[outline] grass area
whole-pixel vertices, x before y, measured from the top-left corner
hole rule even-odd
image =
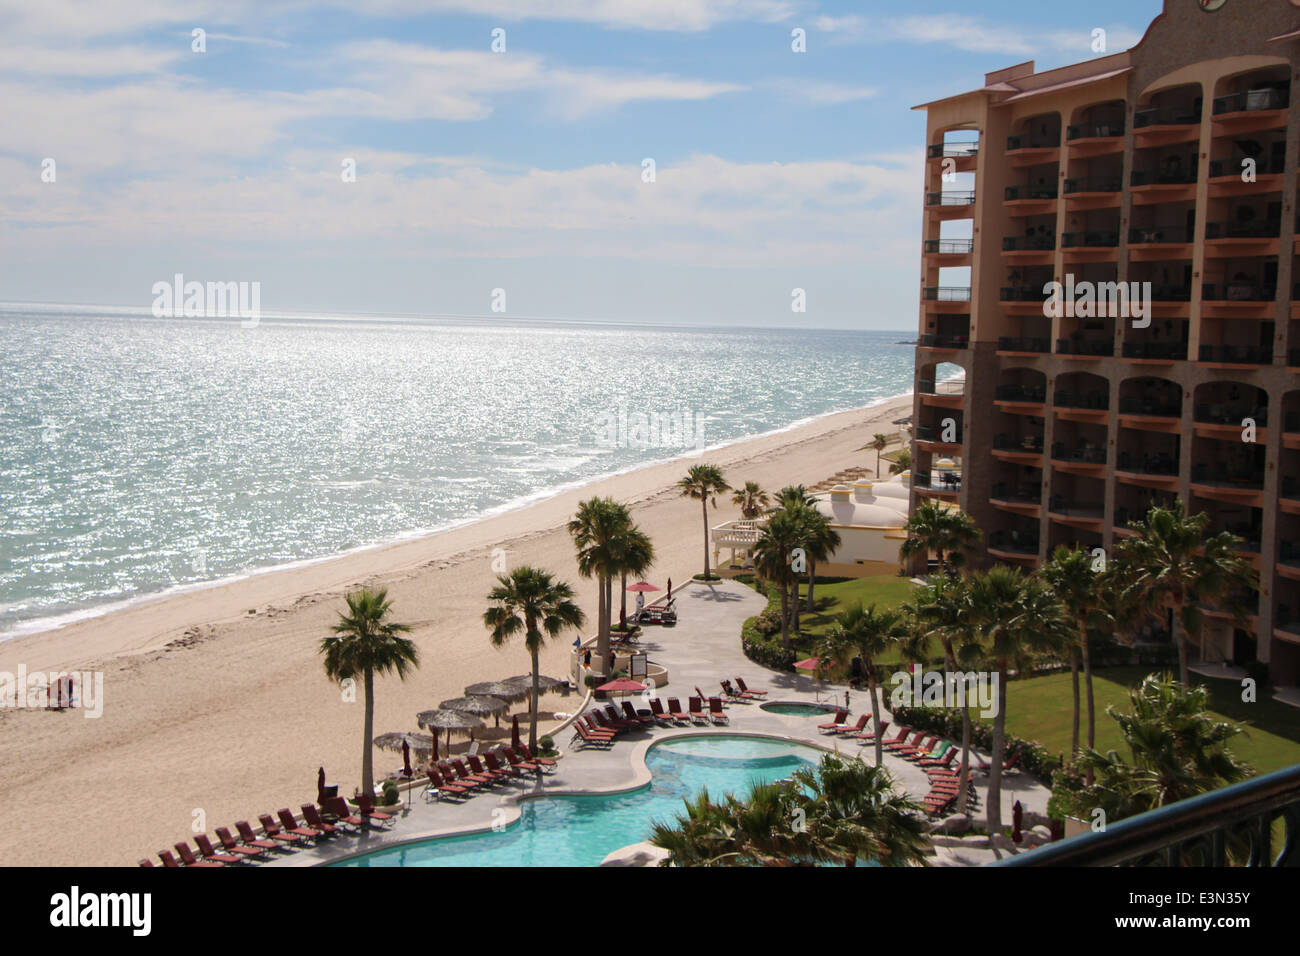
[[[1254,703],[1241,702],[1241,683],[1227,679],[1208,679],[1192,674],[1193,682],[1210,687],[1213,717],[1241,725],[1245,731],[1229,745],[1238,757],[1263,774],[1300,763],[1300,709],[1282,704],[1265,695]],[[1007,732],[1027,740],[1036,740],[1051,752],[1067,753],[1071,744],[1072,696],[1069,672],[1012,681],[1008,686]],[[1129,689],[1148,675],[1149,668],[1121,667],[1093,672],[1097,719],[1096,749],[1104,752],[1114,749],[1127,759],[1130,755],[1115,721],[1105,713],[1109,705],[1124,713],[1131,712]],[[1086,716],[1081,719],[1081,736],[1086,742]]]

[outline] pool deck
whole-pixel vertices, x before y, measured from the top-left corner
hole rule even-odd
[[[459,802],[423,799],[420,785],[410,793],[411,804],[383,809],[397,816],[393,826],[320,841],[318,846],[277,852],[267,866],[314,866],[433,837],[506,827],[520,816],[519,800],[544,795],[608,793],[635,789],[650,782],[644,759],[651,745],[670,738],[723,733],[763,735],[874,760],[874,748],[819,733],[816,726],[826,718],[787,716],[764,711],[756,704],[733,704],[727,706],[728,726],[647,727],[621,735],[611,749],[571,747],[571,732],[556,735],[556,745],[564,752],[555,774],[527,775]],[[758,594],[736,581],[690,584],[676,592],[680,622],[673,628],[650,628],[643,632],[641,644],[652,661],[666,665],[671,683],[657,691],[660,697],[678,696],[684,706],[697,685],[708,695],[721,695],[719,680],[743,677],[752,689],[768,690],[767,701],[820,701],[843,704],[846,688],[797,674],[768,671],[745,658],[738,637],[743,620],[760,612],[766,604]],[[1026,809],[1044,814],[1050,792],[1026,773],[1003,777],[1003,821],[1010,822],[1012,805],[1018,798]],[[922,769],[886,753],[885,766],[909,793],[922,798],[929,788]],[[960,855],[941,848],[936,863],[968,865],[994,859],[994,851],[963,850]],[[866,691],[850,693],[851,719],[871,706]],[[985,779],[972,775],[982,799],[975,823],[982,822]]]

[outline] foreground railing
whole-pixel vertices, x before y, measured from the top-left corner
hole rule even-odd
[[[1000,860],[994,866],[1227,866],[1230,862],[1255,867],[1273,866],[1300,867],[1300,764],[1110,824],[1104,831],[1084,834]],[[1274,824],[1277,819],[1284,821],[1280,845],[1275,848]],[[1229,861],[1229,850],[1239,845],[1245,853]]]

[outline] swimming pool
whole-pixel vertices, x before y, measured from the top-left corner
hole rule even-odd
[[[805,717],[816,716],[823,716],[828,713],[832,713],[836,708],[832,705],[824,705],[813,703],[791,702],[772,702],[761,704],[759,708],[767,712],[787,716]]]
[[[653,778],[649,786],[630,792],[606,795],[562,796],[524,800],[519,821],[502,831],[441,838],[380,851],[333,865],[350,867],[409,866],[453,867],[458,866],[491,867],[495,866],[580,867],[596,866],[612,851],[647,838],[654,820],[670,822],[683,810],[682,801],[706,787],[715,798],[726,792],[744,793],[754,781],[768,782],[789,777],[794,770],[820,760],[820,750],[771,738],[713,735],[674,739],[652,746],[645,759]]]

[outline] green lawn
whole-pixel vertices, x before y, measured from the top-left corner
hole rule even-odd
[[[1244,726],[1245,732],[1230,744],[1237,756],[1262,774],[1300,763],[1300,709],[1281,704],[1264,695],[1256,703],[1242,703],[1240,682],[1229,680],[1212,680],[1192,675],[1194,682],[1210,686],[1214,717]],[[1009,734],[1038,742],[1054,753],[1068,753],[1071,738],[1072,698],[1069,672],[1013,681],[1008,686],[1007,726]],[[1129,688],[1138,684],[1148,674],[1147,668],[1123,667],[1094,672],[1094,683],[1097,717],[1096,749],[1105,752],[1114,748],[1127,758],[1130,754],[1120,735],[1118,724],[1106,714],[1107,706],[1113,705],[1119,710],[1130,713]],[[1086,743],[1086,717],[1081,720],[1081,737]]]

